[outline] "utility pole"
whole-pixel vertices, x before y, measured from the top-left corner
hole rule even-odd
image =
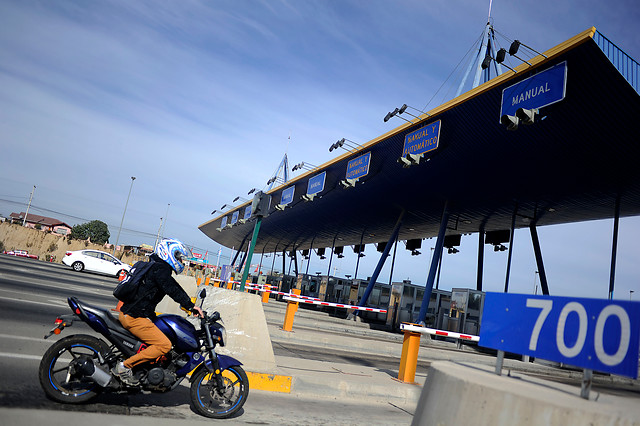
[[[23,225],[21,225],[25,227],[28,214],[32,200],[34,192],[35,192],[36,186],[34,185],[32,190],[30,196],[27,208],[24,219],[23,220]]]
[[[169,211],[170,202],[167,206],[167,207],[165,215],[164,220],[162,223],[161,228],[162,226],[161,240],[164,239],[164,234],[166,222],[166,219],[168,215],[168,209]]]
[[[163,219],[161,216],[160,220],[160,224],[157,235],[154,245],[153,251],[155,252],[155,251],[157,247],[160,235],[161,230],[163,223]]]
[[[113,254],[115,257],[116,248],[118,244],[120,235],[122,228],[123,223],[130,196],[133,184],[136,177],[132,176],[131,179],[131,183],[130,188],[125,205],[118,234],[117,236],[116,243],[114,246],[113,250]]]

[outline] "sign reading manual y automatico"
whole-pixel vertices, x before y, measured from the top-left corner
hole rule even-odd
[[[566,61],[559,64],[504,89],[502,95],[502,100],[500,118],[504,115],[509,115],[514,116],[516,112],[519,108],[528,109],[538,109],[555,103],[564,99],[566,91],[567,65]]]
[[[437,121],[422,127],[415,131],[410,133],[405,136],[404,145],[402,155],[404,157],[408,154],[420,155],[434,150],[438,148],[441,120]]]

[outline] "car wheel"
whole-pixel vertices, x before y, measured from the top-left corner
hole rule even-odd
[[[84,264],[82,262],[78,261],[77,261],[72,264],[72,268],[77,272],[81,272],[84,268]]]

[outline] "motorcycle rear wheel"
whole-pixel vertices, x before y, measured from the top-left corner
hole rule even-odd
[[[39,374],[40,383],[47,397],[57,402],[75,404],[87,402],[99,394],[102,388],[89,379],[78,374],[73,374],[73,363],[81,356],[87,356],[97,361],[99,352],[104,355],[108,352],[108,347],[103,341],[88,335],[74,335],[62,339],[53,344],[45,353],[40,363]]]
[[[239,411],[246,401],[249,393],[248,379],[244,370],[239,366],[231,366],[222,372],[223,380],[223,391],[220,392],[216,389],[215,380],[212,373],[205,368],[200,369],[192,379],[190,391],[191,400],[193,409],[200,415],[211,418],[222,419],[231,417]]]

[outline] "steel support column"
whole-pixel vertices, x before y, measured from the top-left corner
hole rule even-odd
[[[542,256],[536,226],[532,223],[530,226],[530,231],[533,245],[540,282],[543,295],[549,295],[548,285]]]
[[[331,275],[331,267],[334,249],[335,249],[335,243],[337,236],[338,235],[336,235],[333,240],[331,251],[330,259],[328,269],[328,274],[327,272],[328,280]]]
[[[510,231],[509,246],[505,282],[504,292],[507,293],[508,291],[511,264],[513,249],[514,238],[515,222],[516,219],[517,205],[513,212]]]
[[[235,263],[238,257],[241,252],[248,235],[247,235],[242,241],[231,263],[232,269],[235,265]]]
[[[363,307],[366,306],[369,297],[371,293],[379,275],[383,267],[391,249],[395,242],[399,232],[405,212],[403,209],[399,216],[392,233],[387,243],[376,267],[369,281],[368,285],[362,298],[359,305]]]
[[[359,264],[361,256],[360,256],[362,252],[358,252],[357,255],[357,260],[356,267],[354,275],[354,280],[357,279],[357,275],[359,267]],[[362,246],[364,234],[364,230],[361,236],[360,247]]]
[[[609,291],[608,298],[612,300],[613,296],[615,279],[615,273],[617,252],[618,234],[619,225],[620,207],[620,199],[619,195],[616,199],[615,206],[614,226],[613,233],[612,249],[610,274]]]
[[[479,231],[478,251],[477,274],[477,283],[476,287],[477,291],[482,291],[483,283],[483,274],[484,252],[485,231],[482,227]]]
[[[443,251],[444,239],[449,218],[448,203],[445,203],[444,207],[439,231],[431,262],[429,273],[426,284],[425,291],[421,307],[417,321],[420,323],[424,323],[425,321],[435,279],[436,273]]]
[[[256,243],[260,228],[262,220],[262,216],[258,216],[255,224],[251,241],[249,247],[245,262],[246,263],[241,280],[240,289],[241,292],[244,292],[245,288],[245,283],[247,279],[249,271],[251,267],[251,261]]]

